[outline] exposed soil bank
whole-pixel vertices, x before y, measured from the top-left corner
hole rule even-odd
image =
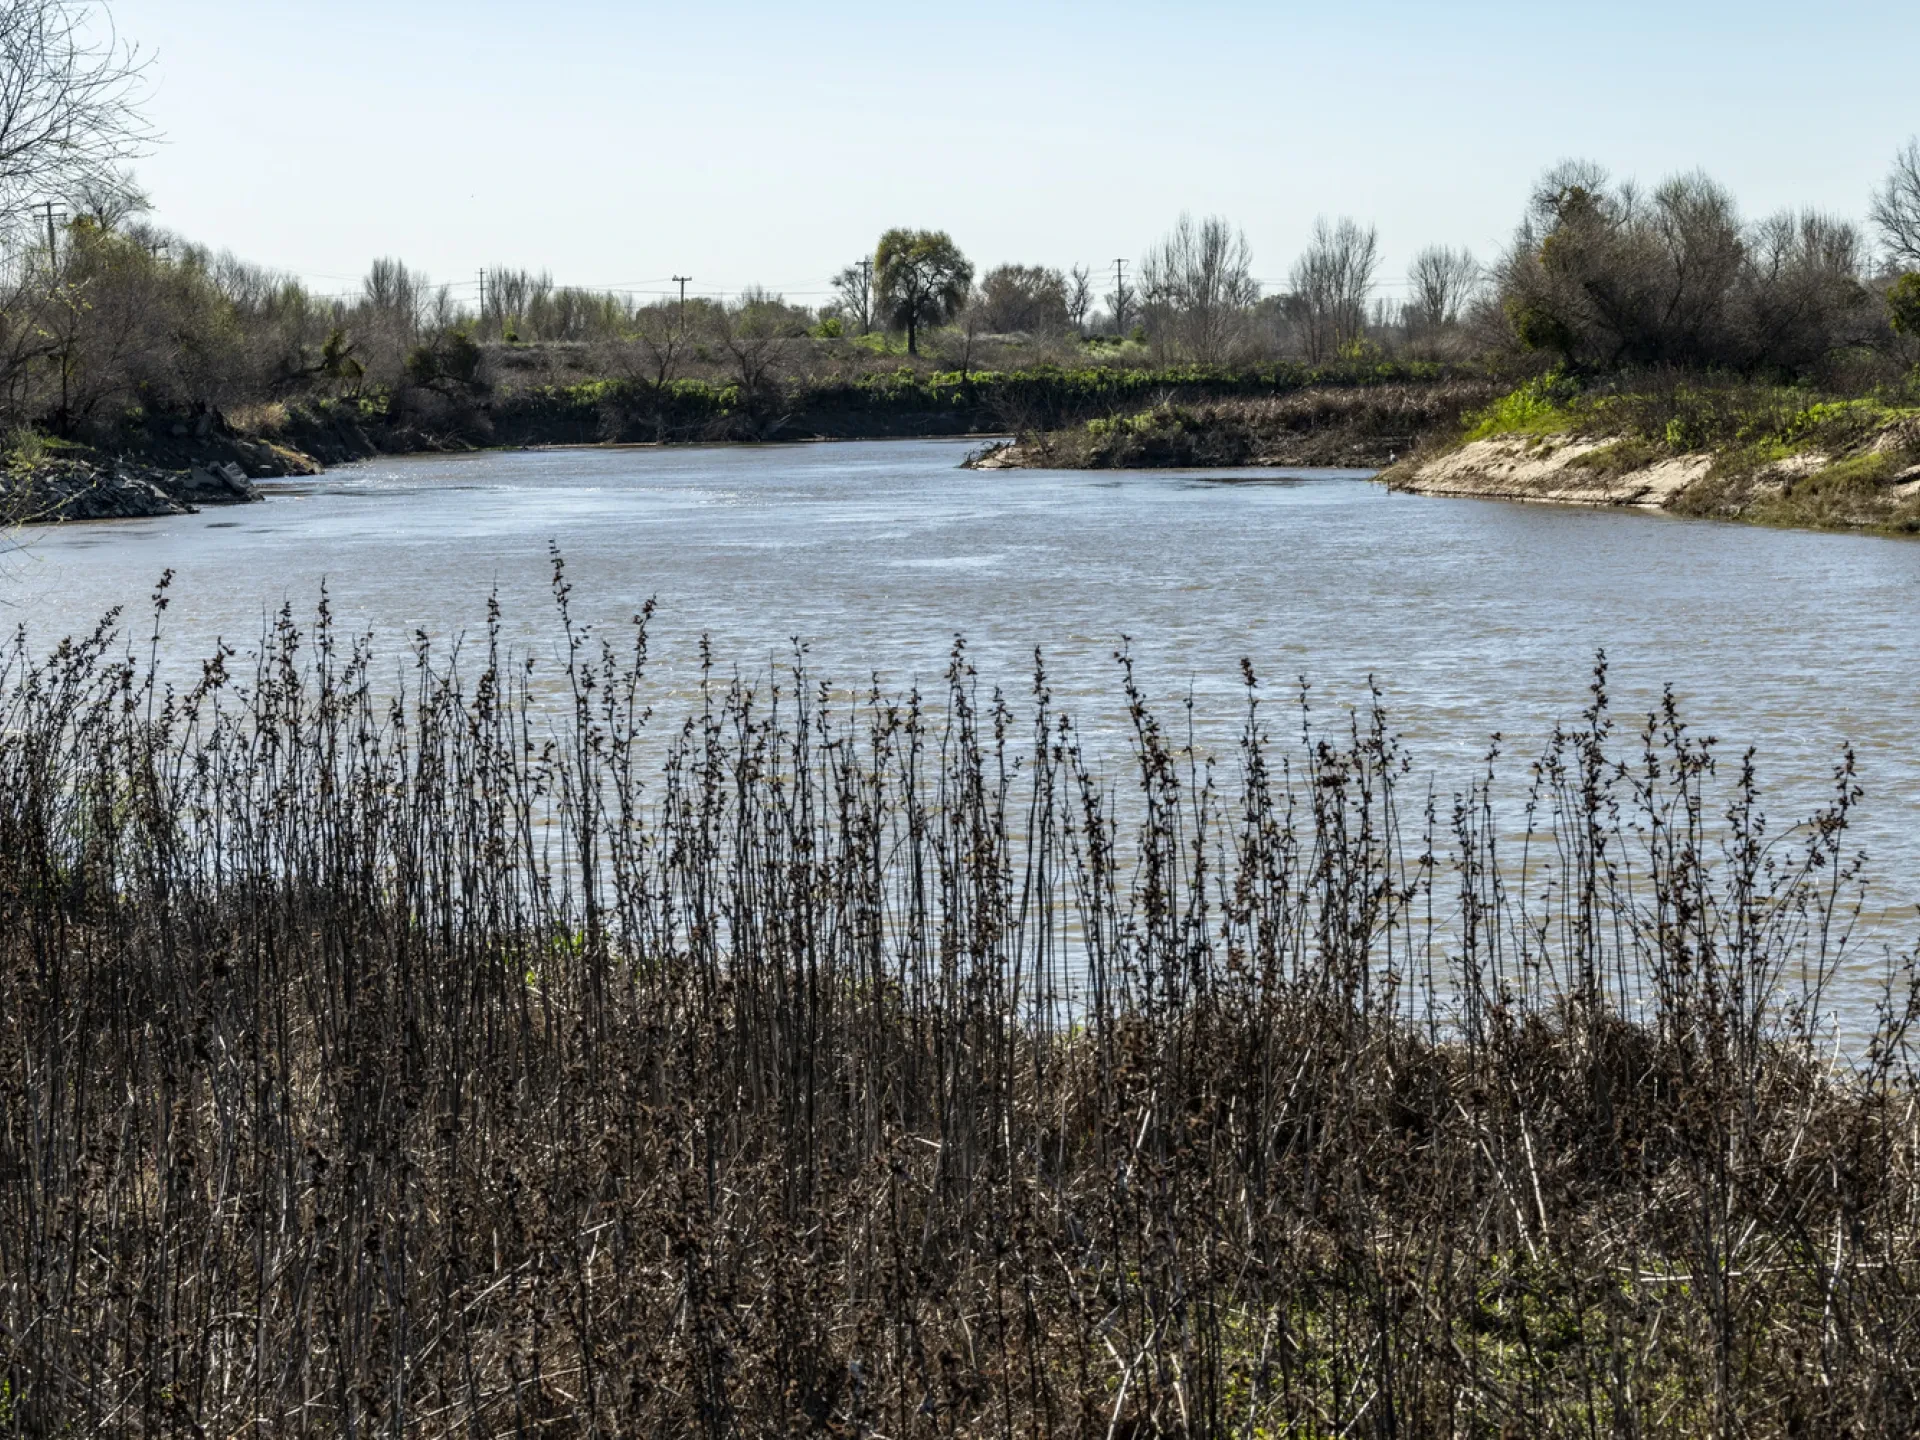
[[[1826,407],[1836,412],[1795,440],[1768,438],[1676,448],[1637,436],[1575,430],[1491,435],[1415,456],[1387,470],[1383,478],[1390,488],[1411,493],[1573,504],[1636,506],[1687,515],[1814,528],[1920,532],[1920,417],[1861,405]]]
[[[1612,445],[1603,441],[1570,439],[1558,444],[1511,437],[1478,440],[1432,459],[1411,461],[1390,471],[1385,478],[1390,488],[1414,493],[1576,504],[1666,507],[1711,470],[1715,458],[1709,454],[1684,454],[1625,469],[1613,469],[1605,462]]]

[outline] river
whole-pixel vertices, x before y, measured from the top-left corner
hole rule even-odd
[[[1911,738],[1920,655],[1920,544],[1871,537],[1778,531],[1640,513],[1393,495],[1356,472],[963,472],[963,442],[913,441],[762,447],[537,451],[380,460],[265,486],[268,503],[189,516],[29,531],[0,562],[0,606],[40,641],[90,626],[109,605],[139,611],[160,572],[174,570],[166,652],[183,673],[222,636],[246,649],[283,601],[309,615],[324,580],[341,621],[403,642],[416,629],[441,637],[479,630],[493,589],[520,644],[552,649],[548,543],[565,553],[578,615],[611,626],[655,596],[656,709],[671,715],[692,686],[703,631],[724,664],[759,673],[805,641],[815,671],[848,683],[937,684],[954,635],[965,634],[982,677],[1024,696],[1035,646],[1045,651],[1056,697],[1123,755],[1113,652],[1128,636],[1148,693],[1171,706],[1191,691],[1207,743],[1224,742],[1239,720],[1239,660],[1278,686],[1305,675],[1325,715],[1362,698],[1371,673],[1419,764],[1444,791],[1467,780],[1493,731],[1506,735],[1514,787],[1554,724],[1577,718],[1596,648],[1608,651],[1616,707],[1631,718],[1672,683],[1690,722],[1732,750],[1753,744],[1775,819],[1797,818],[1822,801],[1843,742],[1855,744],[1868,800],[1858,838],[1872,858],[1877,934],[1904,941],[1920,894],[1920,772]]]

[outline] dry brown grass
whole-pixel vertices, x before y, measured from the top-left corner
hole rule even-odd
[[[15,649],[0,674],[0,1425],[19,1435],[1653,1435],[1897,1434],[1913,1429],[1920,1307],[1909,971],[1854,1065],[1829,1070],[1817,1015],[1845,948],[1853,779],[1841,768],[1832,806],[1790,836],[1764,830],[1745,763],[1727,773],[1668,707],[1636,734],[1615,729],[1600,670],[1584,721],[1547,743],[1530,792],[1539,846],[1525,865],[1496,839],[1494,779],[1437,807],[1405,806],[1406,764],[1379,709],[1280,744],[1252,674],[1240,754],[1208,769],[1170,738],[1121,667],[1136,767],[1108,786],[1039,677],[1019,707],[981,689],[959,648],[944,693],[841,705],[805,674],[709,685],[689,716],[648,715],[643,618],[618,654],[564,629],[571,664],[555,677],[486,647],[459,664],[423,648],[403,698],[379,696],[373,652],[332,632],[287,621],[244,675],[219,656],[191,694],[169,694],[103,630],[36,665]],[[528,693],[557,679],[575,707],[549,730]]]

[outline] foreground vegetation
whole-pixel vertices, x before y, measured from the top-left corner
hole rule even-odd
[[[1184,750],[1117,663],[1135,765],[1111,784],[1039,673],[1019,702],[982,687],[961,647],[936,695],[847,695],[798,670],[750,684],[712,670],[691,714],[652,714],[645,632],[594,642],[570,623],[558,564],[563,664],[538,668],[486,641],[456,657],[420,644],[397,699],[377,646],[284,618],[256,662],[214,656],[190,691],[170,691],[105,628],[36,663],[18,642],[0,667],[0,1427],[13,1434],[566,1435],[1765,1435],[1910,1433],[1920,1420],[1913,971],[1900,966],[1839,1067],[1822,1020],[1844,967],[1860,877],[1847,826],[1860,794],[1843,757],[1829,807],[1791,832],[1766,827],[1750,760],[1726,764],[1667,707],[1623,729],[1597,670],[1589,706],[1514,791],[1501,766],[1446,804],[1425,803],[1380,708],[1328,724],[1249,674],[1240,749],[1213,761]],[[1497,819],[1524,801],[1534,834],[1525,849]],[[533,695],[564,697],[549,729]]]

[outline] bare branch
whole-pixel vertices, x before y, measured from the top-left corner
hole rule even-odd
[[[14,214],[38,196],[69,194],[116,176],[116,166],[147,153],[156,136],[140,114],[148,62],[135,46],[120,39],[105,4],[89,5],[77,0],[7,0],[0,8],[0,214]]]
[[[1898,267],[1920,269],[1920,136],[1909,141],[1898,154],[1884,186],[1873,196],[1868,214],[1889,255]]]
[[[1335,223],[1323,217],[1316,220],[1309,246],[1290,272],[1291,305],[1303,333],[1309,358],[1316,362],[1329,358],[1364,333],[1368,303],[1379,262],[1378,230],[1343,217]]]
[[[1196,223],[1184,214],[1173,229],[1141,262],[1141,298],[1157,345],[1171,340],[1175,347],[1200,363],[1222,363],[1229,360],[1243,333],[1247,310],[1259,299],[1259,285],[1251,276],[1251,251],[1243,233],[1216,215]]]
[[[1435,246],[1422,250],[1415,258],[1408,272],[1408,321],[1416,328],[1426,331],[1438,330],[1457,323],[1467,302],[1481,281],[1481,268],[1469,250]]]

